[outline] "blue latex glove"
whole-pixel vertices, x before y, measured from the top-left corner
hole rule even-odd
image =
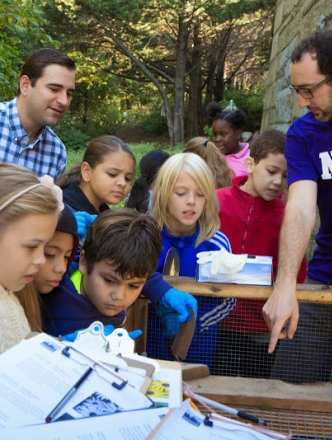
[[[62,336],[62,340],[72,342],[74,342],[78,334],[82,329],[69,334]],[[110,335],[114,330],[114,326],[110,324],[104,326],[104,336],[106,337]],[[138,338],[138,337],[142,335],[142,331],[140,330],[135,330],[127,334],[134,340]]]
[[[91,215],[84,211],[78,211],[74,213],[77,222],[79,241],[84,242],[86,234],[87,229],[95,219],[96,219],[97,215]]]
[[[197,315],[197,301],[192,295],[186,292],[180,291],[174,288],[172,288],[166,292],[155,307],[157,315],[158,315],[164,327],[164,337],[172,337],[176,336],[180,328],[182,322],[186,321],[189,317],[188,309],[190,308],[194,309],[196,319]]]
[[[174,288],[171,288],[162,296],[159,302],[160,304],[169,309],[169,308],[173,309],[179,314],[178,319],[181,323],[187,320],[189,317],[188,309],[193,307],[195,314],[195,320],[197,316],[197,302],[195,298],[191,294],[186,292],[180,291]]]

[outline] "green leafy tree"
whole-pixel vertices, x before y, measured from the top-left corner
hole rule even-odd
[[[41,11],[34,3],[28,0],[1,0],[0,5],[0,82],[2,86],[0,90],[0,101],[11,99],[17,92],[20,69],[30,49],[41,47],[42,44],[54,45],[52,38],[46,34],[43,27],[46,23]]]
[[[240,35],[240,28],[251,19],[253,14],[274,4],[274,0],[248,0],[240,2],[232,0],[139,0],[123,2],[119,0],[59,0],[48,3],[48,7],[57,11],[58,17],[53,33],[59,40],[59,32],[66,36],[64,44],[70,45],[80,51],[87,63],[93,63],[98,69],[116,77],[118,85],[137,82],[137,95],[145,87],[154,86],[160,96],[166,118],[170,140],[173,145],[184,141],[184,127],[185,97],[189,93],[189,105],[191,109],[190,125],[195,126],[194,113],[197,120],[202,113],[202,94],[204,89],[209,97],[217,96],[217,90],[221,90],[220,96],[222,100],[226,61],[233,56],[230,47],[233,35]],[[252,53],[244,50],[239,64],[244,65]],[[241,69],[237,68],[234,77],[238,77]],[[234,81],[229,74],[229,81]],[[195,131],[199,130],[198,123]]]

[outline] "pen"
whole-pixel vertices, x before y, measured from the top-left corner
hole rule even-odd
[[[267,425],[265,421],[245,412],[237,410],[225,405],[219,403],[204,397],[191,392],[192,393],[187,393],[197,400],[220,409],[224,411],[255,423],[265,426]]]
[[[70,399],[75,393],[80,386],[93,370],[93,367],[89,367],[73,386],[60,401],[45,419],[46,423],[50,423],[53,419],[54,417],[60,410]]]

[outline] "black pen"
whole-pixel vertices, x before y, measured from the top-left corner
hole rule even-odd
[[[207,398],[200,395],[198,395],[192,392],[186,392],[187,395],[194,398],[195,399],[200,402],[203,402],[207,404],[215,407],[221,409],[221,410],[245,419],[263,426],[267,426],[266,422],[264,420],[260,419],[253,415],[237,410],[225,405]]]
[[[60,401],[45,419],[46,423],[50,423],[53,419],[54,417],[60,410],[71,398],[75,393],[80,386],[93,370],[93,367],[89,367],[79,379],[75,384]]]

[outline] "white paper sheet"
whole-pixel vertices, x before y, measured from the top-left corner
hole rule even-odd
[[[66,346],[48,335],[42,333],[17,345],[0,356],[0,429],[43,423],[46,417],[72,387],[92,363],[82,364],[63,355],[62,350]],[[150,407],[152,401],[128,384],[122,390],[118,390],[94,371],[75,393],[72,400],[63,409],[56,418],[63,414],[69,418],[73,417],[77,418],[100,413],[138,409]],[[110,376],[112,382],[121,383],[119,379]]]
[[[231,420],[223,421],[212,420],[213,426],[206,426],[204,423],[205,416],[200,413],[193,408],[190,403],[190,399],[187,399],[162,423],[157,433],[148,437],[149,439],[158,440],[209,440],[271,440],[270,436],[254,431],[240,423]],[[280,436],[279,439],[287,437],[285,436]]]
[[[97,365],[96,370],[100,373],[93,372],[77,391],[69,402],[63,408],[55,418],[54,420],[64,420],[100,416],[126,411],[130,411],[138,409],[148,408],[152,406],[152,402],[141,393],[134,388],[127,384],[120,390],[112,386],[110,382],[104,379],[111,376],[104,372]],[[116,379],[113,381],[120,383]]]
[[[13,440],[111,440],[145,440],[155,427],[160,421],[162,416],[168,412],[168,408],[159,408],[157,409],[141,410],[128,413],[118,413],[113,415],[94,418],[75,420],[42,425],[11,429],[0,431],[0,439]]]
[[[180,363],[176,362],[158,360],[160,366],[160,370],[153,373],[152,378],[152,382],[148,391],[147,395],[154,403],[156,407],[161,406],[165,406],[172,408],[179,406],[182,402],[182,371]]]

